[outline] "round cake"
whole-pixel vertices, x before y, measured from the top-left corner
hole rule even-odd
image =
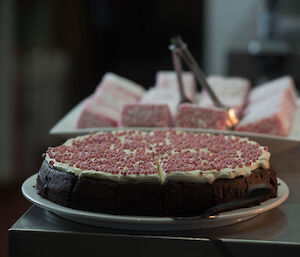
[[[277,196],[277,182],[276,175],[269,164],[270,155],[268,148],[246,138],[242,138],[230,135],[187,132],[174,129],[168,130],[156,130],[149,132],[133,130],[94,133],[70,139],[60,146],[48,148],[37,178],[37,191],[41,196],[61,205],[77,209],[104,213],[133,215],[172,216],[195,215],[200,214],[208,208],[243,197],[251,186],[263,183],[272,187],[272,193],[268,198]]]

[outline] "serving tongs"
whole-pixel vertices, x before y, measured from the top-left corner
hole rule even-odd
[[[201,87],[207,91],[215,106],[216,107],[225,109],[227,111],[227,115],[226,124],[228,129],[232,129],[236,126],[238,122],[238,118],[236,116],[235,111],[231,108],[223,104],[219,99],[211,87],[207,82],[205,73],[201,69],[197,62],[188,49],[186,42],[185,44],[179,35],[175,37],[171,38],[171,44],[169,47],[172,53],[173,65],[177,75],[177,79],[181,96],[180,103],[191,103],[191,100],[186,97],[183,87],[182,72],[181,57],[189,68],[194,74],[197,81]]]
[[[236,209],[249,207],[250,206],[257,205],[264,200],[271,196],[272,192],[272,189],[270,185],[264,184],[259,184],[249,188],[246,193],[245,196],[233,201],[226,203],[217,205],[204,211],[201,215],[196,216],[178,217],[173,217],[173,219],[180,220],[193,220],[206,218],[211,219],[215,219],[219,213],[229,211]]]

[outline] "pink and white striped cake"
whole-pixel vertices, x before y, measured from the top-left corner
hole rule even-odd
[[[179,108],[178,114],[176,118],[176,127],[192,128],[213,129],[223,130],[227,130],[226,120],[228,115],[226,110],[221,108],[215,108],[213,107],[209,108],[201,107],[196,105],[188,104],[181,104]]]
[[[139,103],[144,105],[145,107],[147,104],[151,107],[153,105],[167,105],[173,117],[176,115],[179,101],[179,95],[176,93],[174,93],[167,88],[158,88],[152,87],[154,88],[151,88],[144,94]]]
[[[178,94],[179,96],[179,90],[176,73],[173,71],[158,71],[156,74],[156,82],[155,87],[158,88],[163,88],[168,89],[169,93],[172,94]],[[196,84],[194,76],[192,72],[182,72],[183,87],[186,97],[191,100],[193,102],[195,101],[196,91]]]
[[[276,94],[281,94],[286,93],[288,98],[293,102],[296,104],[296,100],[298,96],[295,86],[295,83],[292,77],[287,75],[270,81],[262,84],[252,89],[249,95],[249,102],[250,104],[255,103],[262,101],[266,98],[270,97]]]
[[[106,73],[98,86],[95,91],[94,95],[88,99],[86,101],[83,108],[81,113],[77,121],[77,128],[104,127],[114,127],[118,126],[119,119],[121,112],[122,107],[126,104],[132,104],[138,102],[142,96],[145,90],[139,85],[129,80],[112,73]]]
[[[241,115],[244,108],[247,102],[248,94],[250,90],[250,85],[251,87],[250,81],[244,78],[236,77],[209,76],[207,79],[208,82],[221,102],[225,105],[234,109],[235,112],[238,117]],[[200,94],[199,101],[199,105],[202,107],[213,107],[214,105],[211,99],[205,90]]]
[[[167,127],[172,126],[173,122],[173,117],[177,111],[177,101],[169,97],[168,90],[163,88],[159,90],[155,88],[151,88],[145,93],[139,103],[131,104],[125,104],[122,109],[119,122],[119,125],[125,127],[136,127],[134,126],[143,127]]]
[[[91,97],[87,99],[86,98],[83,108],[77,121],[77,128],[87,128],[108,127],[118,127],[119,111],[103,102],[99,98],[95,97]]]
[[[291,97],[288,91],[284,91],[271,95],[265,96],[264,100],[258,102],[250,103],[244,112],[244,117],[240,121],[236,128],[237,131],[243,131],[259,133],[271,134],[275,135],[286,136],[289,134],[294,118],[294,114],[296,110],[295,102],[291,101]]]
[[[120,76],[114,73],[108,72],[103,77],[100,83],[95,90],[95,95],[99,96],[100,97],[106,97],[108,93],[109,94],[115,94],[116,92],[126,99],[135,99],[135,102],[139,101],[143,95],[145,91],[145,89],[140,85],[126,78]]]
[[[170,112],[168,104],[148,104],[138,103],[136,104],[128,104],[123,107],[121,114],[120,121],[119,125],[123,127],[168,127],[172,126],[173,121],[172,116]]]

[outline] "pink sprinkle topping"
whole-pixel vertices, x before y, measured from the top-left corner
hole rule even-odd
[[[131,130],[113,133],[109,132],[105,133],[92,133],[80,140],[75,138],[70,145],[63,145],[55,147],[49,147],[47,153],[51,159],[64,163],[71,166],[86,170],[100,171],[118,175],[140,175],[159,174],[157,166],[159,162],[163,170],[166,173],[177,171],[188,171],[199,170],[199,175],[203,175],[203,171],[212,170],[220,171],[226,168],[232,169],[239,167],[249,166],[258,160],[262,153],[259,144],[243,140],[237,137],[210,134],[194,133],[191,132],[187,133],[172,129],[168,130],[156,130],[151,133]],[[48,163],[53,166],[53,160]],[[264,147],[265,151],[269,148]]]

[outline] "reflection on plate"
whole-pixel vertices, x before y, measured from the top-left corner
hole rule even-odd
[[[131,230],[154,231],[176,231],[185,230],[204,229],[224,226],[241,222],[247,220],[276,207],[283,203],[287,198],[289,194],[289,190],[287,185],[282,180],[278,178],[279,185],[277,198],[270,199],[264,202],[259,205],[248,208],[243,208],[231,211],[221,213],[214,218],[210,219],[174,219],[170,217],[153,217],[139,216],[119,215],[115,215],[83,211],[69,208],[56,204],[48,200],[43,198],[38,195],[35,187],[37,174],[35,174],[27,179],[22,186],[22,193],[29,201],[42,208],[50,211],[61,217],[81,223],[95,226]]]

